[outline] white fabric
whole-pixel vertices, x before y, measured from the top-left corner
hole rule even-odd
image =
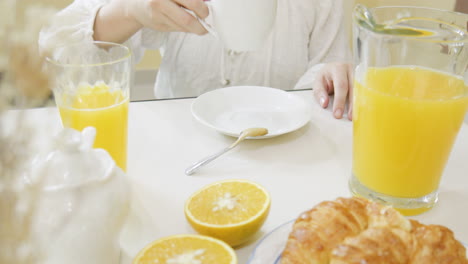
[[[266,86],[288,90],[295,89],[312,88],[312,83],[321,63],[350,60],[349,41],[345,25],[343,25],[344,15],[343,0],[278,0],[278,10],[275,26],[263,49],[259,51],[238,53],[223,49],[221,42],[209,34],[202,36],[178,32],[164,33],[146,28],[135,34],[126,44],[130,46],[138,59],[145,49],[160,49],[163,56],[155,87],[156,98],[164,98],[194,96],[225,86],[254,85]],[[41,46],[45,47],[69,40],[71,35],[73,41],[92,41],[94,19],[98,9],[110,0],[75,0],[72,4],[57,15],[52,26],[41,35]],[[212,21],[210,15],[206,22]]]

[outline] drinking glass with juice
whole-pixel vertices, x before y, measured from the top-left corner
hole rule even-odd
[[[468,16],[451,12],[420,8],[404,8],[388,7],[370,10],[359,5],[355,11],[355,51],[359,61],[355,75],[353,107],[353,165],[350,189],[355,194],[390,205],[409,215],[421,213],[431,208],[437,201],[438,187],[453,145],[468,108],[468,87],[465,78],[468,69],[467,32],[453,22],[467,23]]]
[[[56,72],[56,79],[54,94],[63,125],[81,131],[84,127],[92,126],[96,128],[96,136],[94,147],[105,149],[112,157],[118,166],[125,171],[127,166],[127,131],[128,121],[129,87],[131,72],[130,51],[124,46],[118,44],[99,42],[95,42],[85,46],[73,45],[62,49],[59,56],[50,60],[50,64]]]
[[[112,91],[105,83],[98,83],[94,85],[85,85],[78,87],[76,95],[71,99],[72,103],[68,106],[58,105],[63,125],[80,131],[86,127],[90,126],[95,127],[97,132],[94,147],[106,149],[113,158],[117,165],[124,170],[126,170],[127,136],[128,112],[128,97],[124,96],[121,90]]]

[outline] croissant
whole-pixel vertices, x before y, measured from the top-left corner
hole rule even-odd
[[[325,201],[308,211],[300,215],[294,224],[286,245],[282,253],[281,264],[394,264],[442,264],[446,263],[457,264],[468,264],[466,256],[466,250],[462,244],[454,238],[453,232],[445,227],[437,225],[425,225],[413,220],[409,220],[392,208],[375,203],[362,198],[339,198],[334,201]]]

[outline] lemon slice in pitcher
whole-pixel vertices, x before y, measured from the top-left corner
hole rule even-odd
[[[133,264],[153,264],[157,263],[164,264],[198,263],[209,264],[237,264],[237,258],[233,249],[228,245],[222,241],[210,237],[198,235],[176,235],[160,239],[150,244],[142,250],[140,252],[133,261]]]
[[[237,246],[246,242],[261,228],[269,212],[271,201],[268,192],[261,186],[253,182],[245,180],[228,180],[213,183],[203,188],[192,195],[187,201],[185,207],[185,214],[187,219],[194,229],[201,234],[217,238],[222,240],[232,246]]]

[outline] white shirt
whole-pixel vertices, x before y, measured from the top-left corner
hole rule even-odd
[[[178,32],[165,33],[146,28],[141,30],[126,42],[138,59],[145,49],[159,49],[163,55],[155,86],[155,98],[164,98],[196,96],[208,91],[227,86],[254,85],[278,88],[285,90],[311,88],[315,75],[323,63],[337,61],[350,61],[350,55],[348,44],[347,26],[343,25],[344,17],[343,0],[278,0],[277,15],[274,28],[263,49],[259,51],[239,53],[224,49],[221,42],[209,34],[202,36]],[[75,0],[72,4],[57,14],[51,27],[41,34],[41,47],[67,42],[92,41],[94,20],[99,8],[111,0]],[[212,20],[209,15],[207,21]]]

